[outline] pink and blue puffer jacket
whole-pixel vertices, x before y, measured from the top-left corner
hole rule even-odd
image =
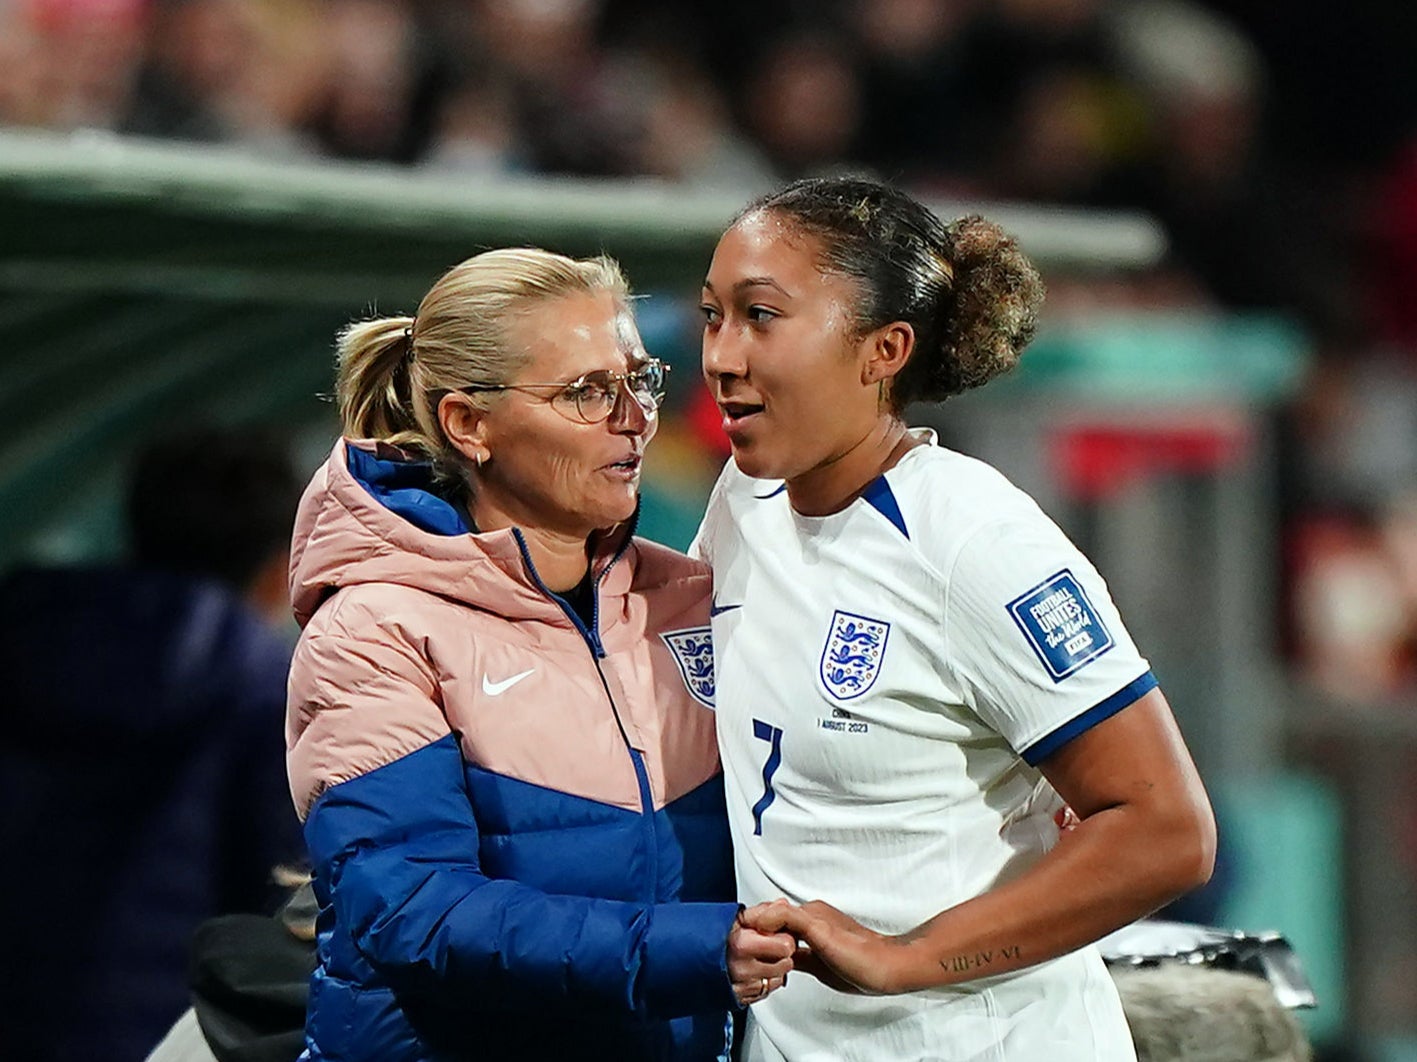
[[[724,945],[735,916],[731,855],[713,727],[708,568],[621,530],[596,554],[593,622],[587,625],[540,583],[518,530],[471,534],[456,510],[426,490],[427,468],[373,443],[340,443],[307,489],[297,521],[291,571],[292,600],[303,631],[292,667],[287,725],[288,763],[293,797],[304,822],[319,903],[318,964],[311,983],[306,1052],[311,1060],[706,1060],[726,1057],[731,990]]]

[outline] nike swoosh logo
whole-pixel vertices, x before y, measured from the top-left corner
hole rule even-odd
[[[485,673],[482,679],[482,688],[484,693],[491,696],[498,696],[532,674],[535,669],[533,668],[497,682],[492,682]]]
[[[735,604],[723,605],[711,604],[710,616],[714,617],[726,612],[741,608],[742,604]]]

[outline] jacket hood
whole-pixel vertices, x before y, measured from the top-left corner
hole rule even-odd
[[[369,583],[392,583],[417,588],[513,619],[537,619],[570,627],[571,621],[540,583],[517,528],[474,533],[458,509],[432,492],[431,466],[376,440],[341,440],[306,488],[296,518],[291,551],[290,590],[295,617],[303,628],[325,598],[340,588]],[[613,528],[597,541],[593,568],[600,572],[623,550],[633,530],[629,524]],[[629,592],[633,564],[616,564],[597,588],[602,599]]]

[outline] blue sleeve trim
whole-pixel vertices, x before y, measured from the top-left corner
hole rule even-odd
[[[1045,759],[1066,744],[1099,723],[1116,714],[1159,685],[1153,673],[1149,670],[1142,675],[1098,704],[1043,737],[1021,753],[1024,760],[1032,766],[1037,766]]]
[[[866,501],[875,508],[895,526],[908,541],[910,537],[897,501],[884,475],[880,475],[866,487],[861,496]]]

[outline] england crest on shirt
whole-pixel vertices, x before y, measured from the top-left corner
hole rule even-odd
[[[820,663],[820,676],[827,691],[838,700],[848,700],[864,694],[875,682],[879,673],[890,629],[890,623],[835,609]]]
[[[662,633],[661,638],[671,651],[678,666],[687,688],[697,701],[711,709],[715,707],[715,680],[713,646],[710,626]]]

